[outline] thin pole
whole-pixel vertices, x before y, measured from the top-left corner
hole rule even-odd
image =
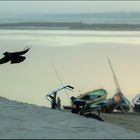
[[[57,71],[55,65],[52,63],[51,63],[54,70],[61,84],[64,85],[64,84],[61,78],[60,77],[60,76]],[[68,99],[70,102],[70,98],[66,90],[67,89],[64,89]]]
[[[108,60],[111,70],[113,74],[113,78],[118,92],[120,97],[121,97],[121,101],[122,99],[122,97],[123,95],[120,88],[118,81],[112,66],[111,63],[110,59],[108,57]],[[126,111],[121,105],[121,103],[118,104],[118,106],[123,110],[124,114]],[[117,107],[117,106],[116,105],[116,107]]]
[[[121,89],[116,76],[112,66],[109,58],[108,59],[108,60],[111,70],[113,74],[113,78],[117,89],[119,93],[120,91],[121,93]]]

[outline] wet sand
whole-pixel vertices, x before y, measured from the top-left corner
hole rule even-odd
[[[110,114],[106,113],[102,113],[101,115],[105,121],[117,126],[118,126],[131,130],[135,132],[140,133],[140,113],[128,113],[124,114],[124,113],[115,112]]]

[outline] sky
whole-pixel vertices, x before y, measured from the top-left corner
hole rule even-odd
[[[140,12],[140,1],[27,1],[0,1],[0,14],[8,13],[13,14],[28,14],[39,13],[37,14],[44,13],[82,13],[99,12],[116,12],[120,11],[127,12]]]

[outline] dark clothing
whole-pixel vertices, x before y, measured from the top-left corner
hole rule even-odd
[[[57,105],[56,106],[56,101],[54,100],[52,100],[51,108],[54,109],[56,109]]]
[[[52,97],[50,94],[49,98],[50,97],[52,101],[51,102],[51,107],[52,109],[56,109],[57,106],[56,101],[56,93],[54,93]]]
[[[57,105],[59,110],[61,110],[61,101],[59,97],[57,99]]]

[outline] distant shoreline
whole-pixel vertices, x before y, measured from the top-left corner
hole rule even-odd
[[[122,24],[116,23],[90,23],[74,22],[68,23],[70,22],[23,22],[19,23],[4,23],[0,24],[0,30],[26,30],[24,29],[33,30],[65,30],[88,30],[109,31],[140,31],[140,24],[132,24],[120,23]]]

